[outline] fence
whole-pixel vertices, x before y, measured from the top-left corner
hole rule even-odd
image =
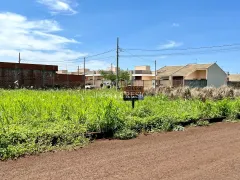
[[[235,88],[240,88],[240,82],[228,81],[227,84],[229,86]]]
[[[207,80],[185,80],[184,83],[185,86],[188,86],[193,88],[198,87],[198,88],[202,88],[207,86]]]

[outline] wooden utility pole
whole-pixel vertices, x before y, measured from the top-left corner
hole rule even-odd
[[[111,73],[113,73],[112,64],[111,62]]]
[[[67,86],[69,89],[69,81],[68,68],[67,64],[66,63],[66,67],[67,79]]]
[[[18,61],[20,65],[21,61],[21,55],[19,51],[19,61]]]
[[[118,87],[119,75],[119,38],[117,38],[117,49],[116,54],[117,52],[117,59],[116,57],[117,64],[116,67],[117,65],[116,76],[116,88],[118,91]]]
[[[157,61],[155,59],[155,90],[156,92],[157,82],[157,66],[156,68],[157,64]]]
[[[84,79],[84,90],[85,88],[86,83],[85,70],[85,61],[86,61],[84,56],[84,73],[83,71]]]
[[[78,76],[79,74],[79,65],[78,67]]]

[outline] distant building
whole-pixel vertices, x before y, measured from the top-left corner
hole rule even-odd
[[[150,68],[151,67],[146,65],[144,66],[135,66],[135,68],[132,73],[132,76],[134,80],[154,80],[155,78],[155,72],[152,72]]]
[[[166,66],[162,68],[157,71],[157,76],[159,77],[160,81],[160,85],[165,86],[169,86],[176,87],[180,86],[201,87],[210,86],[219,87],[227,84],[227,74],[215,63],[211,63],[213,64],[188,64],[184,66]]]
[[[155,76],[155,71],[151,71],[151,70],[150,66],[146,65],[142,66],[135,66],[135,69],[132,71],[131,76],[131,80],[133,80],[133,84],[136,86],[144,86],[144,89],[154,88],[155,87],[155,77],[157,78],[156,80],[158,80],[159,79]],[[159,84],[158,81],[156,81],[156,87]]]
[[[96,88],[100,88],[102,83],[106,85],[110,84],[110,81],[109,80],[105,80],[101,74],[100,70],[95,70],[85,69],[85,84],[90,85],[92,85],[96,87]],[[117,70],[117,68],[115,67],[108,67],[110,68],[105,68],[107,69],[103,71],[109,72],[113,72],[112,73],[116,74]],[[77,74],[83,75],[84,73],[84,69],[79,69],[75,72],[71,72],[70,74],[79,75]],[[62,73],[61,70],[60,73]],[[119,71],[120,73],[120,70]]]
[[[68,70],[59,70],[55,73],[60,74],[68,74],[69,73]]]
[[[228,86],[235,87],[236,88],[240,88],[240,74],[229,74],[228,77]]]

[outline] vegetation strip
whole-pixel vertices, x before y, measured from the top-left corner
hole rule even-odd
[[[90,132],[100,132],[103,137],[112,137],[122,139],[128,139],[136,137],[140,132],[147,131],[156,132],[160,131],[183,130],[183,126],[193,123],[197,125],[207,125],[206,119],[216,119],[226,117],[226,119],[238,119],[240,112],[240,99],[236,96],[223,98],[217,100],[208,98],[204,100],[197,98],[191,98],[187,99],[182,97],[172,99],[166,95],[156,94],[153,96],[146,96],[144,101],[136,102],[136,108],[132,109],[131,104],[122,100],[122,93],[114,90],[100,90],[86,91],[68,90],[52,91],[20,90],[0,90],[0,159],[15,158],[27,154],[32,154],[62,148],[85,146],[88,143],[91,136],[85,137]]]

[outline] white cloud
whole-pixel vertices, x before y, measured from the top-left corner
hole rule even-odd
[[[73,3],[69,0],[37,0],[37,2],[44,5],[48,7],[49,11],[50,10],[52,14],[64,13],[65,14],[76,14],[77,12],[78,11],[74,10],[72,6],[77,6],[77,4],[73,5]]]
[[[179,27],[181,25],[177,23],[173,23],[172,26],[173,27]]]
[[[169,49],[179,47],[183,45],[183,43],[174,41],[170,40],[172,41],[169,41],[166,43],[159,46],[159,49]]]
[[[109,68],[107,67],[111,67],[111,63],[105,62],[107,61],[95,60],[90,60],[92,61],[87,61],[86,63],[86,67],[87,69],[96,70],[103,70]]]
[[[5,13],[0,13],[0,61],[18,62],[18,53],[20,50],[21,54],[22,62],[31,63],[54,64],[60,65],[60,67],[66,64],[67,62],[75,66],[74,60],[87,55],[86,53],[82,53],[71,50],[69,50],[67,46],[70,44],[75,44],[79,43],[78,41],[54,34],[54,33],[62,30],[58,22],[50,20],[41,20],[29,21],[26,17],[16,14],[7,12]]]

